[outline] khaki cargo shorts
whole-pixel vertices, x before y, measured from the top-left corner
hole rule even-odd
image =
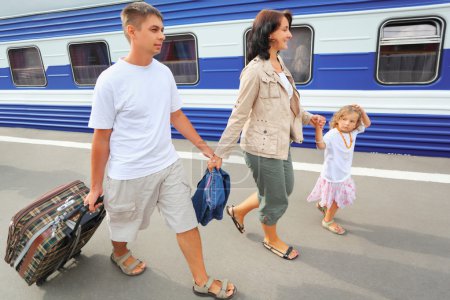
[[[107,177],[105,187],[105,192],[104,203],[107,213],[107,222],[109,227],[111,240],[121,242],[133,242],[137,237],[138,231],[147,228],[150,222],[150,217],[157,206],[167,225],[177,233],[181,233],[195,228],[198,224],[191,199],[191,189],[186,177],[183,166],[179,158],[175,163],[164,169],[156,173],[140,178],[129,180],[115,180]]]

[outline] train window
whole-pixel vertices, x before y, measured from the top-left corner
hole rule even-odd
[[[108,47],[106,42],[89,42],[85,43],[73,43],[69,44],[69,54],[74,80],[77,85],[95,85],[97,79],[101,73],[111,65],[111,62]]]
[[[8,49],[8,57],[12,75],[13,83],[17,86],[45,86],[47,83],[45,72],[40,52],[37,47],[32,46],[30,47],[16,48],[12,48]]]
[[[313,35],[313,31],[310,26],[303,25],[299,26],[291,26],[292,39],[289,42],[289,48],[279,52],[286,66],[291,73],[296,84],[306,84],[311,80],[312,74]],[[247,49],[248,36],[250,29],[245,32],[245,49]],[[248,63],[247,59],[245,63]]]
[[[443,29],[443,22],[438,18],[421,18],[419,19],[407,19],[386,21],[381,27],[380,31],[377,66],[377,80],[383,84],[425,84],[433,82],[437,78],[439,71],[439,63],[442,45]]]
[[[313,31],[311,27],[307,26],[292,26],[291,29],[292,38],[289,42],[288,50],[280,51],[280,55],[288,68],[297,84],[307,84],[311,79],[312,54],[313,54],[312,48],[313,44]]]
[[[155,58],[167,66],[172,72],[177,84],[196,84],[199,78],[197,51],[197,43],[195,37],[191,34],[180,34],[178,35],[167,35],[160,53]]]

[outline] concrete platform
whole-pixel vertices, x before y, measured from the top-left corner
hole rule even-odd
[[[450,159],[356,153],[353,166],[365,174],[353,176],[357,186],[357,201],[353,206],[338,212],[337,220],[349,231],[346,236],[336,236],[320,228],[321,215],[312,204],[305,201],[318,176],[316,171],[298,169],[295,173],[295,189],[287,212],[278,225],[280,237],[301,250],[301,258],[294,261],[285,261],[268,252],[261,244],[263,236],[256,211],[245,219],[246,234],[240,235],[228,217],[200,228],[203,240],[204,254],[208,272],[214,276],[230,278],[238,287],[238,299],[447,299],[450,291],[450,218],[448,214],[450,210]],[[0,262],[0,299],[16,299],[200,299],[191,292],[191,276],[173,234],[167,227],[159,214],[155,211],[149,229],[141,232],[138,241],[131,245],[135,254],[147,262],[149,269],[141,276],[133,278],[122,275],[109,259],[111,250],[106,223],[102,224],[94,237],[84,249],[80,258],[40,287],[27,285],[9,265]],[[5,141],[0,140],[0,257],[4,257],[8,225],[12,216],[20,209],[42,194],[60,184],[79,178],[89,184],[90,162],[90,149]],[[0,128],[0,137],[6,137],[87,143],[92,139],[90,134],[7,128]],[[228,203],[237,204],[256,189],[246,166],[236,162],[223,165],[232,177],[232,191]],[[317,167],[322,161],[322,153],[316,150],[295,148],[292,155],[295,161]],[[182,159],[194,187],[202,175],[206,162],[196,159]],[[177,150],[185,154],[191,152],[192,146],[184,140],[173,140]],[[399,171],[399,179],[391,179],[388,170]],[[239,156],[240,152],[237,146],[235,155]]]

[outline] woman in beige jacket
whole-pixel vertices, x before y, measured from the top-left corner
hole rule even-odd
[[[237,206],[226,207],[228,212],[240,233],[244,232],[244,218],[248,212],[259,207],[260,219],[265,234],[263,245],[269,250],[283,258],[291,260],[297,258],[299,253],[280,239],[276,231],[276,223],[286,210],[288,205],[288,196],[292,193],[294,182],[294,176],[290,150],[290,145],[292,141],[299,143],[303,142],[302,125],[312,124],[314,126],[325,123],[325,119],[321,116],[311,114],[303,110],[300,104],[300,98],[291,74],[277,53],[281,50],[287,49],[287,43],[292,37],[290,30],[292,15],[287,11],[262,10],[255,18],[252,29],[249,35],[247,56],[249,63],[241,73],[239,95],[228,122],[220,140],[214,156],[209,162],[210,167],[221,168],[222,160],[228,158],[239,137],[241,137],[240,145],[244,152],[244,158],[253,175],[258,188],[258,193],[253,194]]]

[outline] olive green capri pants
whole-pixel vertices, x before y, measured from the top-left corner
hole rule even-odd
[[[263,157],[251,154],[244,151],[244,157],[247,165],[252,172],[253,176],[258,188],[258,192],[260,220],[263,224],[270,226],[276,224],[277,222],[285,212],[288,206],[288,196],[292,193],[294,184],[294,175],[291,155],[290,151],[287,160],[283,160]]]

